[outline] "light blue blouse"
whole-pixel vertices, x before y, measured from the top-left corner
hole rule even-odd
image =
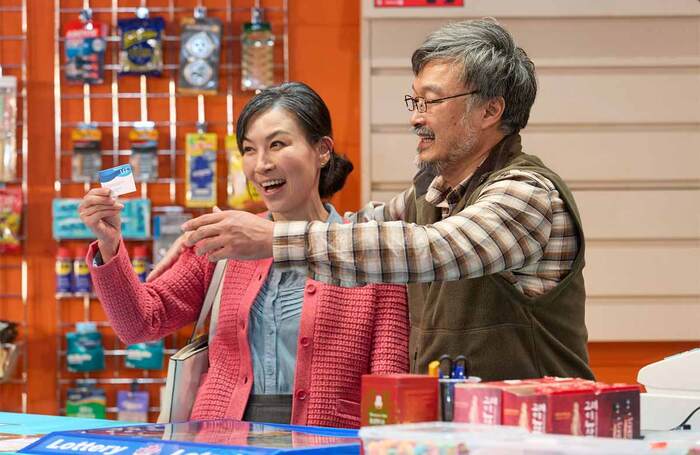
[[[266,280],[253,303],[249,317],[249,332],[248,336],[254,373],[253,394],[291,394],[293,389],[298,337],[306,279],[306,275],[293,271],[278,271],[273,264]],[[342,223],[343,219],[331,204],[323,204],[329,213],[326,223]]]

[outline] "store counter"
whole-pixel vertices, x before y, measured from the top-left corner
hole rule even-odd
[[[355,455],[360,453],[360,443],[357,430],[310,427],[276,424],[265,424],[223,420],[169,424],[131,424],[115,421],[0,413],[0,431],[5,435],[0,437],[0,451],[41,454],[65,454],[98,453],[108,455],[144,454],[175,455],[187,454],[192,455],[202,454],[215,455],[234,452],[241,455],[254,454],[340,454]]]
[[[0,412],[0,452],[11,452],[19,449],[38,439],[39,437],[52,432],[111,427],[130,423],[111,420],[89,419],[33,414],[10,413]]]

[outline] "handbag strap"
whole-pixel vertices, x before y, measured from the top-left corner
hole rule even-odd
[[[210,321],[209,338],[212,338],[216,330],[216,325],[218,317],[218,309],[221,297],[221,290],[223,282],[223,277],[227,264],[227,260],[219,260],[216,265],[205,297],[204,302],[195,327],[189,341],[192,342],[202,330],[213,305],[212,317]]]

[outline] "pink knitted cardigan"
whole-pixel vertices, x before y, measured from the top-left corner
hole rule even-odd
[[[359,427],[360,378],[362,374],[385,374],[406,372],[408,368],[408,342],[409,326],[405,287],[394,285],[371,285],[353,288],[336,287],[307,279],[301,316],[293,397],[292,424],[340,427]],[[126,344],[159,339],[196,320],[215,266],[204,257],[197,257],[191,249],[184,252],[173,267],[152,283],[141,284],[133,271],[124,244],[120,244],[117,255],[104,265],[97,267],[91,266],[98,247],[96,242],[90,246],[87,258],[96,292],[117,335]],[[217,330],[209,350],[210,367],[197,395],[191,419],[242,418],[251,389],[253,376],[247,329],[250,309],[269,272],[272,258],[254,261],[229,261],[224,280]]]

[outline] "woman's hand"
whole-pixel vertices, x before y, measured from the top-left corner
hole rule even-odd
[[[79,214],[81,219],[98,239],[98,245],[104,262],[108,261],[115,255],[119,245],[121,237],[121,220],[120,216],[121,210],[125,207],[112,194],[111,190],[107,188],[92,188],[84,197],[79,207]]]
[[[183,225],[183,230],[190,233],[186,241],[186,246],[195,246],[195,254],[200,255],[208,254],[208,259],[213,262],[223,259],[257,259],[271,257],[274,226],[273,222],[265,218],[246,212],[234,210],[229,210],[215,213],[202,215],[187,222]]]

